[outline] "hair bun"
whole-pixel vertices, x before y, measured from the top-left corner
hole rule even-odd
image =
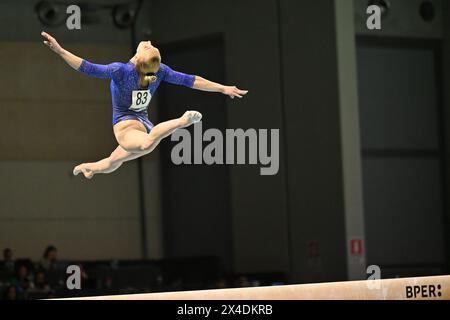
[[[157,79],[157,77],[153,75],[151,76],[145,76],[145,77],[144,79],[150,83],[154,83]]]

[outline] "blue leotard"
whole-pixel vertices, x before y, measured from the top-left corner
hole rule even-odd
[[[122,63],[117,62],[106,65],[96,64],[91,63],[84,59],[78,71],[91,76],[103,79],[111,79],[110,87],[112,99],[113,117],[112,121],[113,125],[123,120],[136,119],[143,123],[148,133],[153,128],[153,124],[149,121],[147,109],[149,102],[162,80],[172,84],[185,86],[191,88],[195,80],[195,76],[182,73],[173,70],[165,64],[161,63],[160,68],[156,74],[157,80],[145,89],[140,88],[139,83],[139,76],[132,62]]]

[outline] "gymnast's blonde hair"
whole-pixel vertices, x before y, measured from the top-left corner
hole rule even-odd
[[[158,50],[154,55],[149,56],[144,59],[136,64],[136,69],[139,74],[139,86],[145,90],[149,85],[149,84],[153,83],[158,79],[155,75],[158,70],[159,70],[161,62],[161,57]]]

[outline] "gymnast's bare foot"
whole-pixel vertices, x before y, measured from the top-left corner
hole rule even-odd
[[[76,176],[80,173],[82,172],[85,177],[86,178],[91,180],[94,175],[93,171],[87,168],[85,163],[80,165],[76,166],[73,171],[73,175]]]
[[[184,122],[183,123],[182,128],[187,127],[193,124],[198,122],[202,119],[202,115],[200,112],[196,111],[186,111],[180,119]]]

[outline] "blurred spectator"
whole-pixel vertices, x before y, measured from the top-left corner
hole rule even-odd
[[[7,287],[4,292],[3,300],[18,300],[18,297],[16,287],[12,285],[11,285]]]
[[[34,291],[46,292],[50,292],[52,290],[51,289],[47,282],[45,272],[41,270],[40,270],[36,272],[35,276],[34,287]]]
[[[54,291],[52,290],[51,290],[48,292],[47,299],[52,299],[56,298],[56,295]]]
[[[17,267],[17,270],[15,275],[11,281],[11,284],[15,286],[16,287],[16,291],[24,296],[26,296],[29,290],[34,288],[34,284],[31,277],[29,273],[29,271],[26,265],[21,265]]]
[[[83,265],[79,263],[77,264],[80,269],[81,275],[81,279],[82,287],[85,287],[85,284],[89,281],[89,277]]]
[[[13,257],[13,253],[11,249],[9,248],[5,248],[3,251],[3,266],[5,270],[12,272],[14,272],[15,267],[15,263]]]
[[[56,270],[58,265],[57,264],[57,248],[51,245],[49,245],[45,250],[43,256],[43,257],[39,263],[39,267],[40,267],[45,270]]]
[[[238,280],[238,286],[241,287],[251,287],[252,285],[249,280],[246,276],[240,276]]]
[[[218,289],[222,289],[227,288],[227,284],[225,278],[221,277],[222,278],[217,279],[215,283],[215,288]]]

